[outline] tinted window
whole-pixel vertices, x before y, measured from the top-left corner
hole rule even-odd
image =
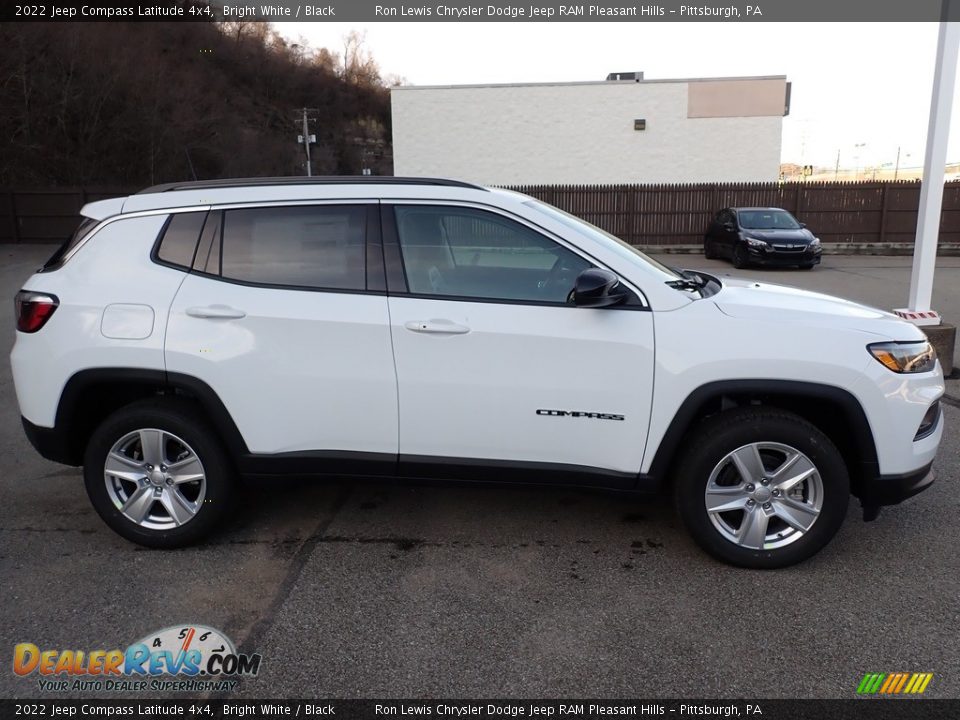
[[[190,268],[193,262],[194,254],[203,224],[206,216],[206,212],[173,213],[166,226],[157,253],[157,257],[164,262],[184,268]]]
[[[220,275],[220,249],[221,243],[222,211],[212,211],[208,215],[206,220],[193,264],[193,268],[197,271],[216,275]]]
[[[80,242],[93,228],[99,221],[92,218],[83,217],[78,227],[67,241],[64,242],[53,254],[42,267],[42,270],[52,270],[58,268],[62,263],[64,256],[75,248]]]
[[[411,206],[398,206],[395,212],[409,290],[413,293],[443,296],[566,303],[578,273],[591,266],[589,262],[546,237],[518,223],[491,213],[466,208]]]
[[[222,277],[261,284],[315,288],[365,290],[365,227],[366,207],[359,205],[339,206],[281,207],[228,210],[223,213],[222,246],[219,259]],[[208,261],[208,272],[216,272],[211,266],[214,261]]]

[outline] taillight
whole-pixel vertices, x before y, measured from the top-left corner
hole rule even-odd
[[[53,294],[22,290],[16,295],[15,299],[17,330],[26,333],[34,333],[41,329],[53,314],[59,304],[59,300]]]

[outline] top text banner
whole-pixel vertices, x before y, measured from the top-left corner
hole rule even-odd
[[[439,21],[444,22],[706,22],[794,22],[811,21],[842,22],[930,22],[943,20],[960,21],[960,0],[751,0],[750,4],[737,2],[688,4],[684,2],[632,3],[621,0],[596,0],[582,4],[554,0],[470,2],[455,0],[447,3],[416,0],[334,0],[254,2],[250,0],[225,1],[157,0],[150,2],[59,0],[40,0],[30,4],[12,0],[3,0],[0,20],[65,21],[179,21],[369,22]],[[810,37],[811,51],[816,45],[816,37]]]

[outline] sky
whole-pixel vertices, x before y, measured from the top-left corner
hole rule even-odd
[[[313,47],[342,52],[343,38],[352,29],[366,34],[366,45],[385,76],[396,75],[415,85],[537,82],[602,80],[610,72],[643,71],[648,79],[758,75],[785,75],[792,84],[791,110],[784,122],[782,161],[833,167],[839,152],[841,169],[895,163],[899,147],[901,168],[922,166],[928,124],[938,26],[934,23],[600,23],[491,23],[389,22],[362,24],[312,22],[276,24],[276,29],[293,43],[304,39]],[[960,90],[954,96],[948,162],[960,161]]]

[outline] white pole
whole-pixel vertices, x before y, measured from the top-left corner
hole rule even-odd
[[[919,205],[918,220],[909,298],[909,310],[918,313],[930,312],[945,174],[949,128],[960,41],[960,22],[940,22],[929,124]]]

